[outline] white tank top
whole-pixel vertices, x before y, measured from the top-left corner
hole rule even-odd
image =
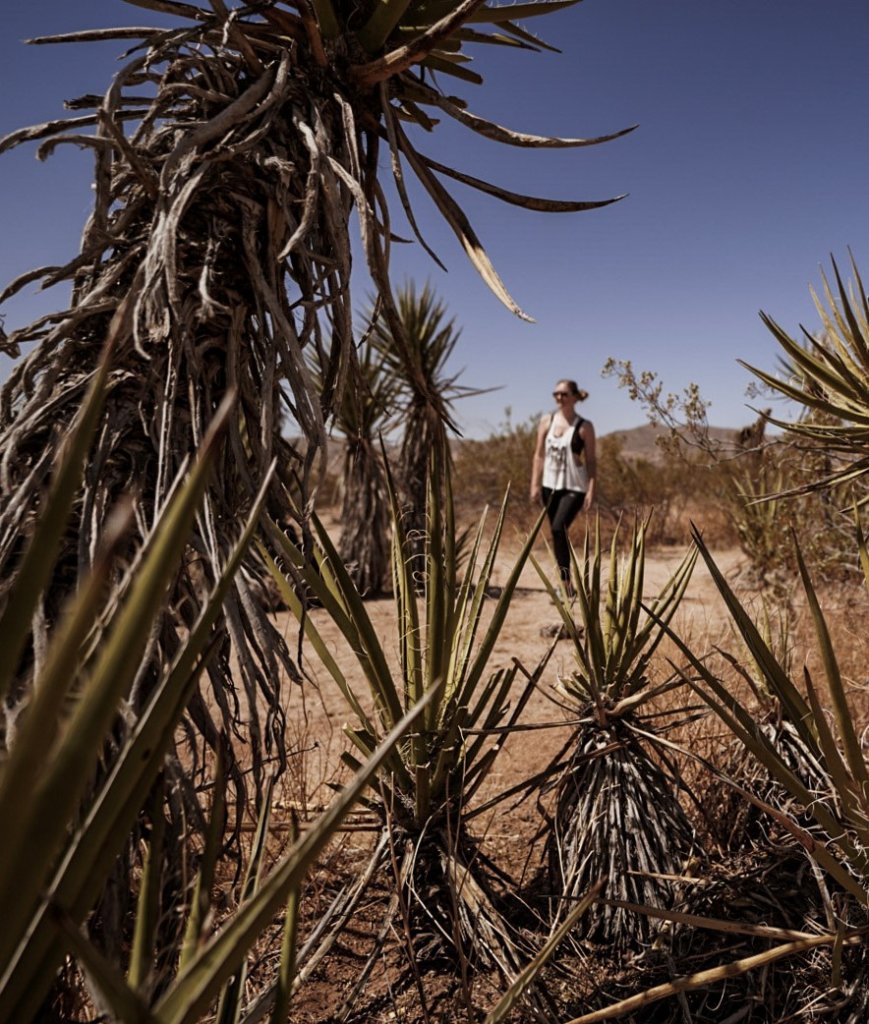
[[[554,432],[554,415],[551,419],[545,443],[545,453],[542,486],[549,489],[588,492],[588,478],[585,466],[579,463],[571,448],[575,427],[580,418],[577,414],[568,428],[558,437]]]

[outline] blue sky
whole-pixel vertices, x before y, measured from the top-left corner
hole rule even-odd
[[[620,204],[590,213],[549,215],[525,212],[451,183],[511,292],[536,323],[517,320],[490,294],[424,196],[416,204],[425,235],[450,270],[444,275],[416,245],[394,249],[393,278],[432,282],[463,330],[454,361],[465,385],[500,390],[461,402],[457,412],[468,436],[485,436],[502,422],[508,405],[516,422],[549,407],[552,385],[558,377],[576,377],[591,395],[583,410],[602,433],[643,423],[643,412],[599,372],[609,356],[658,372],[667,390],[678,391],[694,380],[711,404],[710,421],[719,426],[738,426],[752,419],[744,389],[751,378],[736,359],[772,369],[779,351],[757,315],[763,309],[792,331],[819,326],[807,286],[818,283],[831,253],[844,265],[849,247],[869,276],[869,130],[868,2],[855,0],[586,0],[576,7],[525,23],[563,52],[534,54],[483,47],[475,51],[475,67],[486,79],[484,87],[443,85],[466,96],[475,112],[520,130],[567,135],[596,135],[639,123],[632,135],[593,149],[530,152],[481,140],[452,125],[418,142],[424,152],[517,191],[583,200],[629,193]],[[0,49],[0,132],[61,115],[64,98],[107,88],[119,46],[112,43],[63,47],[24,47],[27,36],[107,24],[148,24],[158,17],[117,0],[7,0]],[[66,146],[42,164],[29,146],[0,156],[0,279],[5,281],[37,264],[61,262],[74,252],[89,206],[89,156]],[[7,330],[63,302],[64,295],[27,293],[4,308]]]

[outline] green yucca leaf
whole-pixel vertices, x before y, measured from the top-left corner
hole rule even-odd
[[[377,632],[369,617],[362,597],[359,593],[321,521],[314,515],[312,521],[325,557],[321,570],[327,581],[331,581],[336,593],[340,595],[341,622],[346,625],[345,637],[353,644],[354,652],[362,651],[363,667],[370,664],[369,680],[374,683],[374,695],[387,718],[390,728],[402,717],[403,711],[401,700],[393,684],[391,672]],[[307,578],[310,583],[310,571]]]
[[[843,860],[838,860],[824,846],[802,830],[786,815],[776,815],[804,844],[815,859],[850,891],[863,894],[859,897],[865,902],[869,897],[865,887],[854,878],[869,879],[869,854],[866,847],[853,843],[848,826],[864,830],[864,814],[861,807],[857,819],[844,822],[788,766],[773,741],[760,728],[755,716],[674,633],[669,633],[703,685],[681,673],[685,679],[710,706],[740,741],[763,765],[774,779],[802,804],[841,852]],[[817,751],[819,761],[842,791],[838,793],[840,806],[854,806],[852,779],[839,756],[829,729],[819,722],[824,713],[812,690],[818,716],[798,693],[784,671],[763,643],[751,618],[729,589],[708,552],[698,538],[700,550],[746,644],[753,651],[764,648],[764,659],[754,658],[761,667],[770,689],[779,699],[787,717],[806,739],[811,749]],[[793,707],[800,708],[800,719],[789,718]],[[772,662],[775,671],[766,672]]]
[[[810,724],[812,719],[809,707],[780,664],[769,646],[764,640],[753,619],[736,596],[702,539],[700,534],[695,528],[692,532],[692,537],[721,596],[753,660],[766,680],[770,689],[781,703],[788,718],[810,746],[817,746],[817,736]]]
[[[782,811],[765,802],[749,791],[735,785],[730,779],[722,779],[734,788],[737,793],[773,819],[794,837],[801,844],[812,859],[844,890],[856,898],[859,903],[865,906],[869,900],[865,884],[854,870],[856,861],[850,858],[854,847],[839,844],[844,860],[830,845],[828,841],[819,841],[818,837],[800,826],[792,815]]]
[[[798,544],[796,550],[800,573],[818,639],[839,736],[844,748],[849,771],[864,802],[869,797],[869,779],[861,743],[853,724],[853,714],[848,702],[831,638],[813,586]]]
[[[76,422],[57,456],[55,472],[34,531],[0,617],[0,649],[4,652],[0,664],[0,700],[6,695],[26,644],[34,611],[53,570],[63,534],[79,486],[85,459],[95,433],[102,408],[116,334],[122,314],[120,310],[114,319],[107,341]]]
[[[300,885],[296,884],[291,888],[286,906],[279,967],[275,993],[275,1000],[270,1019],[270,1024],[285,1024],[289,1017],[289,1006],[293,983],[296,973],[296,952],[300,902]],[[298,840],[298,827],[294,816],[292,822],[291,840],[294,845]]]
[[[132,506],[128,504],[107,529],[91,570],[72,600],[54,634],[53,641],[10,752],[0,767],[0,820],[10,835],[22,835],[30,809],[29,795],[49,763],[46,753],[53,750],[61,724],[63,706],[78,666],[79,653],[106,601],[106,586],[112,567],[116,548],[123,539],[132,516]],[[5,851],[0,852],[0,869],[5,869],[15,844],[6,844]]]
[[[523,570],[545,517],[545,512],[541,512],[533,526],[515,561],[498,597],[486,630],[466,671],[463,689],[465,698],[472,692],[484,672],[492,653]],[[487,558],[486,567],[477,581],[477,589],[485,591],[491,578],[491,566],[494,561],[495,553],[494,544],[490,551],[491,559]],[[495,536],[499,537],[503,524],[502,518]],[[474,624],[474,629],[479,623],[478,619]]]
[[[29,916],[35,911],[36,894],[44,890],[48,873],[67,835],[67,825],[76,809],[96,763],[100,743],[137,670],[150,633],[151,622],[157,614],[184,547],[216,450],[220,432],[225,428],[232,404],[231,398],[223,402],[185,485],[177,491],[161,518],[136,571],[130,591],[99,650],[64,731],[35,786],[29,791],[16,842],[0,846],[0,905],[4,906],[6,930],[0,941],[0,950],[8,955]],[[73,663],[79,652],[70,650],[70,659]],[[29,884],[20,884],[25,875]]]
[[[393,723],[401,717],[401,701],[393,685],[390,671],[376,631],[369,618],[362,599],[319,519],[313,514],[312,519],[322,551],[316,567],[311,565],[300,550],[272,523],[270,530],[271,536],[293,563],[300,577],[328,613],[330,618],[348,641],[358,658],[381,712]],[[301,609],[300,602],[294,602],[294,607]]]
[[[345,676],[338,665],[295,590],[289,583],[264,545],[259,544],[260,554],[276,585],[283,601],[291,612],[302,622],[306,639],[311,643],[318,657],[361,722],[371,731],[373,727]],[[281,543],[278,535],[286,541],[285,535],[272,524],[272,535]],[[295,549],[299,559],[297,567],[304,566],[304,557]],[[284,554],[288,553],[291,548],[284,546]]]
[[[362,752],[364,756],[369,757],[377,747],[377,736],[371,732],[355,729],[345,724],[343,731],[358,749]]]
[[[534,50],[539,51],[544,50],[553,53],[561,53],[562,51],[557,47],[545,42],[538,37],[521,26],[508,21],[508,22],[498,22],[499,29],[521,41],[529,44]]]
[[[199,1020],[226,981],[240,966],[256,938],[271,922],[310,866],[331,838],[358,797],[387,760],[396,744],[421,715],[427,702],[435,696],[435,688],[397,723],[362,769],[268,876],[255,896],[243,904],[231,919],[198,954],[158,1003],[153,1013],[154,1024],[193,1024]]]
[[[595,520],[593,550],[591,546],[591,528],[586,531],[582,565],[571,547],[571,567],[576,596],[568,601],[553,585],[539,563],[534,564],[560,615],[573,646],[579,670],[563,681],[564,691],[580,702],[593,704],[601,720],[633,710],[660,691],[651,685],[646,671],[682,600],[698,557],[696,546],[691,548],[648,608],[644,603],[646,522],[635,521],[628,552],[620,558],[618,529],[614,534],[609,553],[609,567],[606,584],[602,585],[602,554],[599,517]],[[582,631],[578,628],[574,618],[575,610],[582,624]]]
[[[749,370],[772,389],[802,405],[808,413],[795,422],[771,421],[792,437],[808,438],[823,451],[841,456],[828,475],[781,493],[788,496],[823,490],[864,477],[869,471],[869,369],[869,304],[853,257],[851,261],[857,294],[849,295],[842,280],[836,261],[832,261],[838,292],[834,293],[823,274],[823,292],[826,305],[812,292],[825,332],[816,339],[803,328],[804,343],[791,338],[769,315],[762,314],[763,321],[785,353],[782,376],[771,374],[744,363]]]
[[[674,635],[674,639],[704,683],[705,689],[685,676],[686,680],[716,713],[740,741],[780,784],[808,810],[828,836],[833,837],[849,863],[866,877],[867,857],[851,841],[844,826],[788,766],[772,742],[760,729],[755,716],[730,693],[691,653]],[[819,863],[851,891],[857,883],[852,875],[818,843],[809,836],[805,840],[801,831],[800,839]],[[787,815],[778,815],[777,820],[785,819],[792,833],[797,827]],[[762,803],[748,795],[755,804],[760,807]],[[769,813],[768,805],[764,804],[762,809]]]
[[[483,609],[487,589],[491,580],[497,548],[500,542],[506,513],[508,494],[504,496],[494,528],[492,539],[479,573],[475,574],[483,540],[483,533],[487,516],[485,509],[480,518],[472,545],[467,570],[457,601],[457,618],[466,626],[457,632],[450,659],[449,677],[456,680],[466,678]]]
[[[261,876],[271,814],[271,804],[274,787],[274,776],[268,780],[264,791],[252,846],[243,884],[241,898],[243,903],[252,899],[258,890]],[[247,977],[247,958],[245,958],[227,984],[221,996],[217,1017],[217,1024],[239,1024]]]
[[[225,735],[218,747],[214,773],[213,797],[208,827],[205,836],[205,845],[198,867],[190,906],[190,910],[179,958],[178,968],[183,971],[204,940],[204,929],[210,906],[210,898],[217,862],[223,842],[226,810],[226,747],[227,741]]]
[[[445,678],[452,638],[452,623],[448,604],[452,603],[455,581],[454,575],[455,567],[446,565],[447,554],[444,542],[445,524],[442,517],[442,507],[439,498],[440,482],[436,467],[432,466],[428,475],[426,508],[429,519],[427,532],[425,557],[426,571],[425,591],[426,611],[426,622],[425,673],[428,678]],[[445,697],[449,700],[449,679],[447,679]],[[435,459],[434,450],[431,457]]]
[[[823,766],[829,776],[843,815],[853,826],[863,847],[869,851],[869,820],[866,815],[866,790],[861,788],[846,764],[841,755],[832,730],[827,721],[824,708],[820,700],[808,669],[804,666],[804,676],[809,700],[818,732]]]
[[[867,325],[859,322],[845,287],[834,258],[832,264],[839,291],[841,309],[848,326],[847,334],[861,363],[864,370],[869,367],[869,349],[863,333]],[[852,267],[861,300],[865,309],[867,304],[866,296],[856,265],[852,258]],[[843,362],[849,362],[847,347],[839,343],[839,349]],[[839,308],[834,305],[837,313]],[[855,368],[858,363],[854,362]]]
[[[207,661],[215,621],[260,517],[271,475],[270,470],[256,499],[246,525],[213,592],[170,671],[157,687],[143,710],[110,775],[69,846],[49,888],[48,898],[40,906],[6,971],[0,977],[0,1020],[29,1020],[66,951],[53,923],[52,908],[61,907],[71,920],[81,922],[92,905],[119,850],[160,769],[176,723],[180,720],[198,676]]]
[[[515,3],[492,5],[484,5],[471,14],[466,20],[467,24],[483,23],[498,23],[506,21],[511,22],[548,14],[555,10],[568,8],[577,4],[582,0],[543,0],[543,2]]]
[[[111,1019],[128,1024],[153,1024],[153,1019],[143,998],[126,983],[115,967],[81,932],[68,916],[56,910],[57,924],[69,949],[99,992],[104,1002],[110,1009]],[[10,1022],[25,1019],[20,1017],[2,1018]]]
[[[374,54],[383,46],[387,39],[402,19],[409,5],[412,0],[378,0],[369,19],[357,33],[357,39],[369,54]]]
[[[332,0],[312,0],[312,6],[315,12],[320,31],[324,39],[333,40],[337,38],[341,32],[339,21]]]
[[[604,884],[602,879],[590,888],[586,894],[581,898],[531,961],[519,974],[486,1017],[484,1024],[499,1024],[515,1005],[537,976],[542,968],[550,961],[561,943],[599,896]]]
[[[155,948],[155,941],[159,920],[161,892],[163,845],[166,829],[163,805],[165,795],[163,785],[156,785],[153,791],[150,802],[149,814],[152,826],[144,861],[136,912],[134,932],[127,981],[129,987],[135,991],[141,991],[147,980]]]
[[[440,54],[432,53],[425,59],[425,65],[433,71],[443,74],[474,85],[483,85],[483,79],[481,75],[465,67],[461,55],[442,52]]]

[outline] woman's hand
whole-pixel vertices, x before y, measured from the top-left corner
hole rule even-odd
[[[534,484],[530,490],[530,500],[532,504],[539,504],[541,500],[542,492],[540,485]]]

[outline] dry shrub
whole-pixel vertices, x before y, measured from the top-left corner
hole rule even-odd
[[[520,424],[513,424],[509,407],[505,412],[505,421],[486,440],[463,440],[453,444],[454,465],[453,486],[457,515],[463,520],[477,521],[484,506],[498,507],[508,487],[512,492],[511,515],[513,523],[520,528],[530,528],[539,513],[539,508],[532,505],[528,497],[531,465],[539,417],[533,417]]]

